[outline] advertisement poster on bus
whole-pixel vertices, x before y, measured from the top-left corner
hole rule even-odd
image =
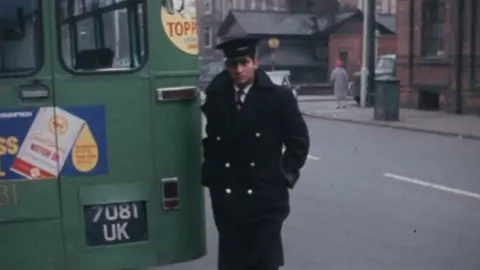
[[[105,111],[103,106],[79,106],[77,107],[43,107],[32,109],[25,109],[5,111],[0,111],[0,180],[11,180],[28,179],[32,180],[49,179],[60,177],[96,175],[108,172],[107,160]]]
[[[177,48],[186,53],[192,55],[198,55],[199,52],[197,26],[196,5],[195,0],[163,0],[161,11],[161,20],[165,33],[168,38]]]

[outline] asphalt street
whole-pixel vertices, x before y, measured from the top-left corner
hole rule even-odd
[[[286,270],[374,270],[417,270],[476,270],[480,269],[480,141],[467,140],[428,134],[315,119],[307,119],[311,134],[311,155],[296,188],[291,193],[292,212],[285,225],[284,232],[284,241],[286,256]],[[203,258],[193,262],[168,266],[154,269],[163,270],[214,270],[217,252],[216,233],[207,199],[208,229],[208,254]]]

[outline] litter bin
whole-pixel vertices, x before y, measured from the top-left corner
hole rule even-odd
[[[375,81],[376,85],[375,90],[376,90],[374,106],[374,120],[393,121],[399,121],[399,81],[396,77],[389,75],[385,75],[376,78]]]

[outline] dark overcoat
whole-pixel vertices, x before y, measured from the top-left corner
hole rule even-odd
[[[306,124],[299,110],[297,102],[291,90],[273,84],[266,73],[257,69],[254,83],[247,95],[241,109],[237,110],[235,102],[235,92],[233,84],[226,70],[216,76],[206,90],[206,99],[202,109],[207,121],[206,130],[207,137],[203,139],[204,153],[204,162],[202,166],[202,184],[209,188],[214,218],[219,234],[219,248],[218,269],[223,270],[249,269],[254,266],[275,268],[284,264],[281,231],[282,226],[290,211],[288,188],[293,188],[300,175],[300,171],[306,160],[309,149],[309,136]]]

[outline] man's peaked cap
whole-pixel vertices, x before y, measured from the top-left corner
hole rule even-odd
[[[217,49],[222,50],[224,54],[227,59],[232,59],[245,57],[249,56],[253,58],[255,57],[257,45],[260,39],[253,37],[243,37],[239,38],[230,39],[221,43],[216,46]]]

